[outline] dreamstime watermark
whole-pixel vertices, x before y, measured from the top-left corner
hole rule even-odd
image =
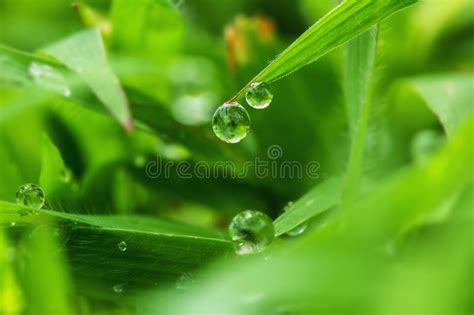
[[[301,179],[305,176],[312,179],[319,178],[319,172],[320,164],[316,161],[312,161],[305,163],[298,161],[291,161],[282,159],[283,155],[283,149],[277,145],[272,145],[267,150],[268,161],[257,157],[253,160],[244,161],[239,167],[234,161],[218,161],[214,163],[203,161],[192,162],[186,161],[163,161],[160,155],[157,156],[156,160],[150,161],[146,164],[145,169],[146,175],[151,178],[171,178],[175,173],[178,178],[185,179],[203,179],[224,178],[241,179],[252,175],[259,179],[269,178],[276,179]]]

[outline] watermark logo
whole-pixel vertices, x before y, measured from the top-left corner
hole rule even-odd
[[[258,157],[252,160],[248,160],[238,165],[232,161],[218,161],[214,163],[210,163],[206,161],[199,161],[191,163],[190,161],[165,161],[158,155],[155,160],[150,161],[146,164],[145,169],[146,175],[151,178],[163,178],[167,179],[175,176],[181,179],[202,179],[225,178],[240,179],[252,176],[259,179],[269,178],[274,179],[301,179],[305,177],[312,179],[319,178],[319,174],[320,164],[316,161],[311,161],[304,163],[297,161],[285,160],[283,149],[277,145],[271,145],[267,150],[267,159],[262,159]]]

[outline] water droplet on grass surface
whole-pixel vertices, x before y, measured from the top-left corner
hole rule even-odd
[[[254,82],[247,91],[245,97],[248,104],[252,107],[258,109],[263,109],[269,106],[273,99],[273,95],[268,88],[268,84],[261,82]]]
[[[229,143],[238,143],[247,136],[250,128],[250,118],[245,108],[236,102],[226,103],[219,107],[214,114],[212,122],[213,130],[217,137],[223,141]]]
[[[307,228],[308,226],[308,222],[304,222],[302,223],[291,230],[285,233],[286,236],[293,237],[301,235]],[[291,201],[287,203],[282,212],[284,212],[282,213],[289,211],[291,207],[292,207],[294,203]]]
[[[45,89],[62,95],[65,97],[71,97],[71,92],[63,75],[52,67],[46,64],[36,62],[32,62],[29,68],[29,72],[32,77],[36,85]]]
[[[233,218],[229,226],[229,233],[234,244],[236,251],[239,255],[243,255],[255,253],[263,251],[272,241],[274,237],[274,227],[272,221],[269,216],[259,211],[251,210],[247,210],[240,213]]]
[[[116,284],[118,285],[114,285],[113,288],[112,288],[115,293],[119,293],[123,292],[123,284]]]
[[[17,190],[16,197],[16,203],[32,208],[39,209],[43,207],[45,202],[45,196],[43,190],[37,185],[29,183],[23,185]]]
[[[194,276],[191,272],[187,272],[183,274],[182,274],[180,278],[177,280],[176,284],[176,288],[180,290],[185,290],[189,289],[193,286],[195,282]]]
[[[127,249],[127,243],[124,241],[122,241],[117,244],[118,248],[120,251],[125,252]]]

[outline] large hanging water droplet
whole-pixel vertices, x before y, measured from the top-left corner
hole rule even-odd
[[[271,219],[265,214],[261,212],[252,210],[247,210],[240,213],[233,218],[229,226],[229,233],[234,244],[236,251],[240,255],[245,255],[260,252],[266,248],[272,241],[274,237],[274,227]]]
[[[49,65],[35,62],[32,62],[29,68],[29,71],[36,85],[45,89],[62,95],[65,97],[71,97],[71,92],[64,77],[61,73],[50,66]]]
[[[248,104],[252,107],[258,109],[263,109],[267,107],[272,103],[273,95],[268,88],[267,84],[263,82],[254,82],[247,91],[245,97]]]
[[[176,283],[176,288],[179,290],[187,290],[191,288],[194,285],[195,281],[194,276],[191,272],[187,272],[181,275],[181,276]]]
[[[45,202],[45,195],[42,189],[37,185],[29,183],[23,185],[17,190],[16,195],[16,203],[32,208],[39,209],[43,207]]]
[[[122,241],[117,244],[118,248],[120,251],[125,252],[127,249],[127,243],[124,241]]]
[[[250,118],[245,108],[236,102],[226,103],[218,108],[214,114],[212,122],[213,130],[217,137],[223,141],[229,143],[235,143],[239,142],[247,136],[250,128]]]

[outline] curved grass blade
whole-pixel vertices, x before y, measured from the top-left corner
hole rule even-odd
[[[129,131],[133,128],[132,120],[126,96],[117,77],[109,65],[100,33],[95,29],[91,29],[76,34],[46,48],[45,51],[56,58],[73,71],[77,73],[97,96],[117,120]]]
[[[474,76],[467,74],[451,74],[449,75],[436,75],[424,76],[406,79],[404,82],[424,100],[429,108],[433,111],[440,121],[448,136],[452,136],[459,127],[469,116],[474,110],[474,99],[473,95],[474,87]]]
[[[280,216],[274,222],[276,236],[280,236],[290,231],[299,225],[317,215],[326,211],[339,203],[340,194],[342,183],[341,178],[336,177],[328,180],[317,186],[308,192],[301,198],[299,199]]]
[[[354,0],[348,0],[341,4],[318,21],[297,39],[243,88],[230,100],[236,100],[243,94],[252,82],[264,82],[271,83],[293,72],[306,65],[315,61],[334,49],[345,43],[349,40],[361,34],[382,21],[396,12],[405,8],[417,2],[417,0],[375,0],[371,1],[367,0],[358,1]]]

